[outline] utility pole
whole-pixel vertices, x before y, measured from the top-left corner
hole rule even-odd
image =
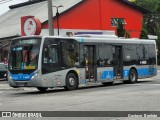
[[[59,34],[59,14],[58,9],[61,7],[63,7],[63,5],[58,5],[60,6],[52,6],[55,7],[57,12],[56,13],[57,22],[57,26],[58,36]]]
[[[54,30],[53,21],[53,17],[52,4],[52,0],[47,0],[48,2],[48,23],[49,31],[49,35],[52,36],[54,35]]]

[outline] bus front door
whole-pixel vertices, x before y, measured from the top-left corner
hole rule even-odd
[[[113,53],[114,67],[114,78],[117,79],[122,79],[123,77],[123,57],[122,50],[122,46],[113,46]]]
[[[96,54],[95,46],[88,45],[84,47],[85,51],[85,68],[86,78],[86,82],[90,82],[97,81],[97,72],[96,59],[95,60],[96,56],[95,52]]]

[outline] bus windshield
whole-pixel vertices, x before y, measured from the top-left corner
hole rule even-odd
[[[38,66],[38,62],[39,52],[40,47],[41,39],[33,38],[34,39],[29,38],[31,39],[23,39],[13,40],[11,46],[9,56],[9,62],[8,66],[9,70],[36,70]]]

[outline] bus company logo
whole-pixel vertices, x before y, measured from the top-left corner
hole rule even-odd
[[[11,112],[2,112],[2,117],[12,117],[11,114],[12,116]]]
[[[36,22],[33,18],[29,18],[25,21],[24,26],[24,33],[27,35],[35,35],[37,27]]]

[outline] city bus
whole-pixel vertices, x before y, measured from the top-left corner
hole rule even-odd
[[[29,36],[16,38],[12,40],[10,49],[9,53],[8,70],[8,79],[10,87],[36,87],[39,91],[43,92],[50,88],[59,87],[63,87],[67,90],[74,90],[82,86],[96,85],[100,83],[105,86],[114,84],[116,80],[117,81],[122,81],[126,83],[136,83],[138,79],[152,77],[157,75],[157,65],[156,46],[156,42],[153,40],[126,39],[115,37],[100,37],[96,36],[92,37],[88,36],[76,36],[71,37],[61,36]]]

